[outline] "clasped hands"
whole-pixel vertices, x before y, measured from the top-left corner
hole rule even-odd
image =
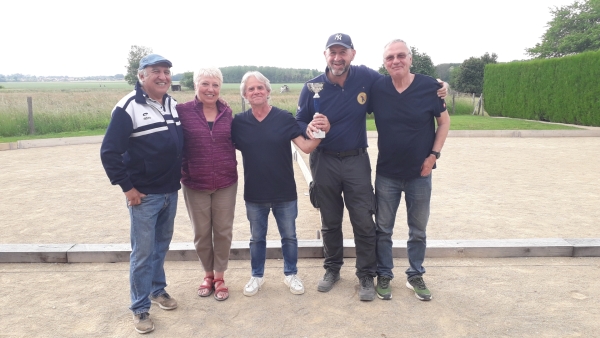
[[[307,127],[306,134],[309,138],[310,139],[315,139],[313,133],[316,132],[322,131],[326,133],[329,132],[330,128],[330,124],[326,116],[320,113],[315,113],[313,117],[313,120],[309,123]]]

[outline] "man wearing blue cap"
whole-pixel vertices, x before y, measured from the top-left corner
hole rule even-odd
[[[371,85],[382,75],[367,67],[350,65],[356,54],[351,38],[347,34],[339,33],[330,36],[326,44],[324,54],[327,65],[326,72],[307,82],[324,83],[320,96],[320,111],[328,118],[331,128],[316,150],[310,154],[310,165],[313,178],[313,193],[320,209],[325,260],[324,262],[325,274],[323,278],[318,284],[318,291],[328,292],[340,278],[340,270],[343,264],[343,243],[342,222],[345,203],[353,229],[356,252],[356,274],[359,280],[359,300],[370,301],[376,297],[373,279],[377,274],[375,225],[373,217],[375,210],[375,201],[371,179],[371,171],[366,133],[365,118],[367,111],[367,100]],[[305,86],[302,90],[299,100],[296,118],[303,129],[309,128],[314,112],[313,94]],[[309,129],[306,136],[311,137]]]
[[[141,59],[138,74],[138,80],[133,91],[120,100],[115,107],[101,147],[101,161],[112,184],[120,186],[125,195],[131,223],[130,292],[135,329],[139,334],[154,331],[154,324],[149,317],[150,303],[155,303],[165,310],[171,310],[177,308],[177,302],[164,290],[167,285],[163,264],[172,238],[181,176],[181,156],[183,148],[183,132],[176,109],[176,101],[167,94],[171,81],[171,62],[160,55],[150,54]]]

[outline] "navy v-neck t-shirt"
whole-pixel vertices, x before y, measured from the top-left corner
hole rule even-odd
[[[390,75],[380,79],[372,86],[370,106],[374,114],[378,135],[378,156],[376,173],[390,178],[407,179],[420,177],[421,167],[426,157],[430,155],[435,138],[435,118],[440,116],[446,109],[444,100],[436,96],[440,85],[434,78],[416,73],[413,81],[406,90],[400,93],[395,89]]]
[[[232,139],[237,149],[241,151],[243,157],[244,179],[244,200],[253,203],[270,203],[285,202],[297,200],[297,194],[293,168],[291,146],[290,141],[302,134],[302,131],[291,113],[273,106],[271,110],[262,121],[258,121],[254,116],[251,109],[235,115],[232,125]]]

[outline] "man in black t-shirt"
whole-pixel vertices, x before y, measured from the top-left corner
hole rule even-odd
[[[412,62],[411,50],[403,40],[393,40],[384,47],[384,65],[390,76],[379,79],[373,86],[371,91],[372,95],[371,106],[378,132],[378,143],[379,153],[376,170],[375,191],[377,206],[376,218],[377,258],[377,296],[382,299],[392,299],[390,282],[393,278],[392,237],[395,220],[402,193],[404,192],[407,208],[407,221],[409,229],[409,238],[407,244],[407,251],[410,267],[406,270],[407,278],[406,286],[414,291],[417,298],[421,300],[431,300],[431,294],[421,276],[426,272],[422,265],[424,260],[426,247],[426,228],[430,212],[431,182],[431,172],[435,167],[449,130],[450,120],[444,101],[435,94],[441,85],[434,79],[425,75],[409,73]],[[438,126],[436,131],[435,124],[436,120]]]
[[[264,282],[264,268],[266,256],[266,237],[268,226],[268,215],[272,210],[281,236],[281,246],[284,263],[284,282],[293,294],[304,294],[304,286],[297,274],[298,249],[295,222],[297,215],[297,194],[294,176],[290,140],[306,153],[310,153],[321,141],[304,139],[302,130],[291,113],[270,105],[268,101],[271,90],[270,81],[260,73],[255,71],[244,74],[241,85],[241,95],[252,105],[250,110],[235,115],[232,125],[232,139],[237,149],[241,151],[243,157],[244,177],[244,198],[251,232],[250,249],[252,273],[249,281],[245,286],[243,292],[245,296],[253,296],[259,291]],[[319,114],[315,119],[315,123],[321,130],[328,131],[329,126],[326,118]]]

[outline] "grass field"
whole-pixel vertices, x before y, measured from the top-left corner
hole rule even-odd
[[[83,133],[102,134],[109,122],[111,112],[117,102],[134,88],[124,82],[91,82],[5,82],[0,90],[0,142],[11,142],[15,140],[32,138],[28,133],[28,114],[27,97],[32,97],[32,103],[36,133],[35,138],[60,137],[69,137],[70,133],[77,135]],[[512,130],[525,129],[568,129],[573,127],[540,123],[533,121],[502,119],[468,115],[473,111],[472,97],[460,96],[456,98],[456,111],[452,118],[451,129],[458,130],[478,129],[497,130],[508,129]],[[271,104],[295,114],[298,98],[303,84],[288,84],[290,91],[286,93],[279,93],[280,84],[272,84]],[[221,95],[230,105],[235,114],[242,111],[242,99],[239,92],[239,84],[235,83],[223,84]],[[169,93],[179,102],[186,102],[193,99],[194,91],[188,89],[183,91]],[[371,115],[367,119],[368,130],[375,130],[373,119]],[[448,110],[451,111],[451,99],[447,98]]]

